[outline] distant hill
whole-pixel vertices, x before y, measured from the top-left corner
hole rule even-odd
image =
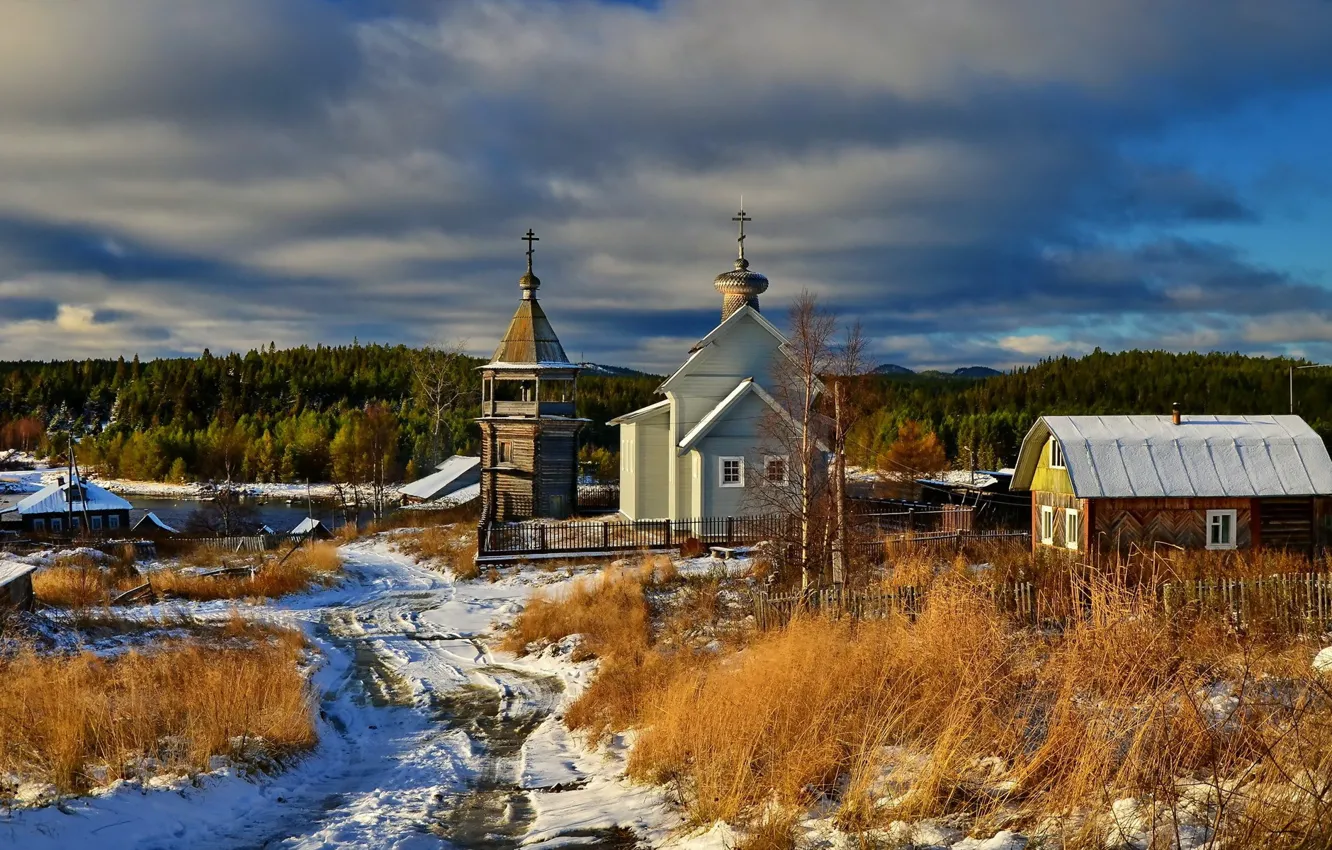
[[[950,373],[939,370],[925,370],[918,372],[896,364],[881,364],[873,369],[871,373],[876,375],[905,377],[912,376],[927,378],[946,378],[955,377],[976,379],[991,377],[1004,374],[998,370],[982,366],[959,367]]]
[[[588,362],[576,364],[582,369],[584,374],[621,377],[657,377],[644,372],[626,367],[612,366]]]

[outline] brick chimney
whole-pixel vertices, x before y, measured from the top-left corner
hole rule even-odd
[[[1179,405],[1176,401],[1172,408],[1172,423],[1177,426],[1181,424],[1182,419]]]

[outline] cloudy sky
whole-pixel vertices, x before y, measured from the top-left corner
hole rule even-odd
[[[664,370],[716,322],[720,301],[710,283],[734,258],[732,216],[742,194],[752,218],[747,254],[772,283],[762,308],[776,318],[803,288],[867,326],[879,360],[914,366],[1015,365],[1053,354],[1136,347],[1236,350],[1332,358],[1332,2],[1320,0],[670,0],[643,3],[543,0],[0,0],[0,358],[186,353],[308,343],[462,341],[488,354],[517,302],[525,229],[536,228],[542,300],[571,357]]]

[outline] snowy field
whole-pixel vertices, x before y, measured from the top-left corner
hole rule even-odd
[[[492,649],[502,625],[514,618],[535,589],[555,591],[601,568],[524,569],[495,581],[460,581],[417,564],[382,535],[342,547],[347,577],[338,587],[242,609],[247,616],[303,630],[321,657],[313,678],[320,699],[318,748],[283,774],[244,778],[224,762],[208,775],[115,783],[90,796],[51,802],[41,787],[20,788],[20,798],[47,803],[0,813],[0,846],[42,850],[81,847],[115,850],[183,848],[461,848],[648,847],[725,850],[741,838],[723,824],[689,830],[666,789],[630,783],[624,776],[628,735],[593,749],[562,725],[562,712],[595,675],[595,661],[572,662],[573,638],[521,659]],[[1021,850],[1027,839],[1007,832],[979,841],[945,824],[927,821],[886,830],[891,846]],[[129,609],[129,617],[150,618],[183,613],[205,620],[231,616],[231,602],[173,603]],[[814,811],[802,825],[802,847],[851,848],[854,840],[834,828],[829,812]],[[681,574],[744,573],[749,561],[679,560]],[[111,640],[106,652],[124,648]]]
[[[158,779],[145,784],[120,782],[93,796],[0,814],[0,846],[31,848],[271,848],[495,846],[597,845],[625,827],[653,845],[665,844],[680,822],[662,791],[623,780],[623,746],[590,750],[568,733],[559,720],[562,707],[581,691],[595,662],[570,663],[566,645],[523,660],[490,651],[486,643],[498,624],[513,616],[534,588],[570,580],[567,573],[527,572],[495,582],[456,582],[395,552],[382,537],[343,547],[349,579],[336,588],[245,610],[248,615],[303,629],[324,658],[314,678],[320,695],[319,748],[284,774],[249,781],[225,767],[196,779]],[[198,617],[228,617],[229,603],[204,603],[188,607]],[[136,609],[143,617],[181,611],[175,604]]]

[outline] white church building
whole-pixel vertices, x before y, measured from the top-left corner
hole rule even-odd
[[[680,519],[768,513],[754,491],[762,484],[786,484],[793,459],[781,445],[785,442],[764,437],[775,418],[798,430],[798,426],[776,399],[778,370],[795,368],[785,348],[787,340],[759,311],[758,296],[768,288],[768,278],[751,270],[744,254],[744,222],[749,220],[742,211],[736,219],[740,222],[739,255],[733,269],[717,276],[713,285],[724,297],[721,323],[691,349],[688,359],[658,389],[665,399],[610,421],[620,428],[620,512],[630,519]]]

